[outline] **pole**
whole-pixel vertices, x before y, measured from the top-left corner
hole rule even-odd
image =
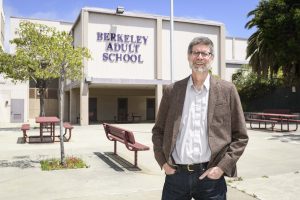
[[[173,32],[174,28],[173,13],[173,0],[170,0],[170,71],[171,83],[174,83],[174,68],[173,63],[174,63],[173,59],[174,55],[173,46]]]
[[[63,117],[64,109],[63,111],[64,99],[64,80],[65,72],[63,68],[61,71],[61,76],[59,80],[60,81],[59,86],[59,101],[60,111],[59,109],[60,115],[59,113],[60,121],[60,142],[61,160],[61,165],[65,166],[66,165],[65,160],[64,142],[63,131]]]

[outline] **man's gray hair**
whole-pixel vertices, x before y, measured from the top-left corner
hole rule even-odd
[[[191,54],[192,52],[193,45],[194,46],[200,44],[206,45],[209,46],[210,52],[213,56],[214,54],[214,46],[212,41],[207,37],[195,37],[190,43],[188,47],[188,54]]]

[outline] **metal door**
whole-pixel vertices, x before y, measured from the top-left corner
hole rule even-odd
[[[24,99],[11,99],[11,122],[14,123],[20,122],[24,122]]]
[[[118,115],[117,120],[120,121],[128,121],[128,99],[126,98],[118,98]]]
[[[89,122],[97,122],[97,98],[89,98]]]
[[[155,99],[153,98],[147,98],[147,102],[146,115],[146,119],[149,120],[155,120]]]

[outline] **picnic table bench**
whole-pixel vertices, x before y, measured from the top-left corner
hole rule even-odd
[[[29,129],[30,131],[30,124],[22,124],[21,129],[23,133],[23,142],[26,143],[28,137],[27,132]]]
[[[21,129],[23,133],[23,141],[24,143],[29,142],[29,138],[38,138],[42,137],[40,135],[30,136],[26,132],[30,130],[30,124],[22,124]],[[69,122],[65,122],[64,121],[63,126],[65,130],[63,137],[64,137],[64,141],[69,141],[71,137],[72,129],[74,128]],[[56,137],[60,138],[60,135],[54,136],[56,135],[50,136],[52,138],[53,136],[53,139],[50,140],[53,142],[55,142],[54,137]],[[39,141],[42,142],[42,141],[43,140]]]
[[[74,128],[69,122],[65,122],[64,121],[63,126],[65,130],[63,137],[64,137],[66,141],[69,141],[71,137],[72,129]]]
[[[261,119],[249,118],[245,120],[247,121],[245,122],[249,122],[250,124],[251,129],[253,129],[254,128],[252,124],[254,123],[258,123],[259,129],[261,128],[261,123],[264,124],[264,128],[266,129],[267,128],[267,124],[271,124],[271,128],[273,132],[274,128],[274,127],[277,122],[276,120]]]
[[[248,115],[246,119],[246,122],[250,122],[250,127],[253,129],[252,123],[258,123],[259,125],[258,129],[262,127],[260,125],[261,123],[265,125],[264,127],[265,129],[267,128],[267,124],[271,124],[271,128],[273,132],[274,129],[274,127],[276,124],[280,124],[280,130],[281,132],[286,131],[290,131],[289,127],[290,123],[296,123],[296,128],[293,130],[296,131],[298,127],[298,122],[299,124],[300,120],[294,119],[292,119],[299,116],[294,114],[276,113],[266,113],[262,112],[264,113],[248,113]],[[287,129],[283,129],[283,124],[285,124],[287,125]],[[286,110],[282,110],[282,112],[287,112]]]
[[[103,123],[103,125],[107,139],[114,142],[114,154],[118,155],[117,154],[117,142],[121,142],[121,143],[125,144],[126,148],[130,151],[134,151],[134,166],[137,167],[137,155],[138,151],[145,151],[150,149],[149,147],[140,143],[136,142],[133,132],[131,131],[126,130],[122,128],[118,127],[105,123]]]
[[[287,123],[289,125],[291,123],[295,123],[296,126],[295,129],[292,131],[296,131],[298,128],[298,123],[300,123],[300,120],[296,119],[284,118],[277,118],[273,117],[269,119],[271,120],[275,120],[279,122],[280,123]]]
[[[26,142],[29,143],[30,139],[35,138],[40,139],[40,135],[36,135],[32,136],[33,135],[28,135],[28,131],[30,130],[30,124],[22,124],[21,129],[23,133],[23,142],[26,143]]]

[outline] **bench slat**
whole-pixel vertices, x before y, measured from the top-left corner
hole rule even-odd
[[[276,123],[279,121],[273,120],[259,119],[248,119],[245,121],[254,122],[265,122]]]
[[[295,122],[300,123],[300,120],[293,119],[279,118],[270,118],[271,120],[284,121]]]
[[[136,142],[135,144],[129,144],[131,143],[127,144],[135,149],[138,149],[140,151],[145,151],[151,149],[147,146]]]
[[[140,151],[145,151],[150,149],[151,148],[147,146],[140,143],[136,142],[133,132],[125,129],[110,125],[111,124],[103,123],[103,125],[105,132],[106,136],[110,141],[114,141],[114,153],[116,154],[117,149],[116,146],[117,143],[115,142],[120,142],[124,144],[128,150],[136,152],[135,153],[134,162],[134,166],[138,167],[137,166],[137,152]]]

